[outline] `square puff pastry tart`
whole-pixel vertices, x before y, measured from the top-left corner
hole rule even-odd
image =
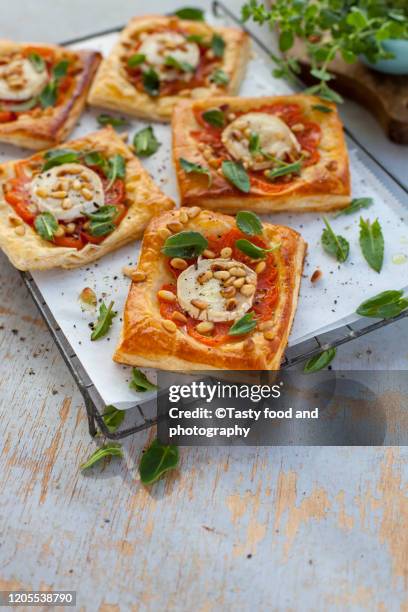
[[[178,17],[153,16],[133,18],[123,32],[108,58],[103,61],[90,91],[88,101],[92,105],[124,112],[137,117],[166,122],[170,121],[174,105],[182,98],[201,98],[220,95],[235,95],[238,91],[249,58],[250,40],[247,34],[239,29],[214,27],[202,22],[182,20]]]
[[[153,216],[174,206],[173,201],[163,194],[127,146],[110,126],[85,137],[66,143],[62,147],[35,154],[26,160],[12,161],[0,165],[0,246],[15,267],[21,270],[47,269],[56,267],[73,268],[93,261],[131,241],[141,237],[146,226]]]
[[[247,236],[238,229],[235,218],[194,207],[171,211],[153,219],[145,232],[139,262],[133,273],[133,280],[126,303],[121,338],[113,358],[119,363],[177,371],[216,369],[243,370],[275,370],[279,369],[295,313],[306,246],[301,236],[291,228],[263,223],[261,236]],[[179,241],[182,233],[186,245],[201,235],[201,256],[174,257],[174,241]],[[252,260],[236,246],[239,239],[251,241],[262,255]]]
[[[194,205],[226,212],[236,212],[243,208],[262,213],[286,210],[297,211],[327,211],[346,207],[350,201],[350,182],[348,156],[342,126],[335,105],[312,96],[300,94],[294,95],[258,98],[224,98],[180,102],[173,112],[173,152],[182,204],[189,206]]]
[[[53,146],[64,140],[73,128],[85,105],[89,87],[101,59],[101,54],[93,51],[75,51],[52,45],[23,44],[0,39],[0,141],[32,149],[40,149]]]

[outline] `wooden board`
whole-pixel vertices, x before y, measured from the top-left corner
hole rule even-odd
[[[330,86],[340,93],[360,103],[368,110],[373,113],[380,123],[389,139],[398,144],[408,144],[408,76],[397,76],[383,74],[370,69],[360,62],[353,64],[348,64],[340,58],[336,58],[330,65],[329,70],[336,75],[336,80],[331,82]],[[315,84],[316,80],[310,74],[310,65],[302,44],[298,42],[290,52],[293,57],[300,58],[301,72],[301,79],[309,85]]]

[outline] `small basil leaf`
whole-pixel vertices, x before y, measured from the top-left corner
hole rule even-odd
[[[162,249],[163,254],[169,257],[179,257],[189,259],[200,256],[208,246],[208,241],[201,233],[192,231],[182,231],[167,238]]]
[[[110,125],[113,127],[123,127],[129,125],[129,121],[124,118],[115,117],[108,114],[100,114],[97,118],[97,122],[102,126]]]
[[[62,60],[57,64],[53,67],[52,72],[54,79],[59,80],[65,76],[66,76],[69,64],[69,60]]]
[[[85,216],[91,220],[96,221],[102,222],[107,221],[111,221],[118,215],[118,210],[116,206],[112,205],[106,205],[99,207],[95,212],[89,213],[83,212],[84,216]]]
[[[323,230],[321,238],[322,245],[325,251],[336,258],[340,262],[344,262],[347,260],[349,253],[349,244],[347,240],[343,237],[335,234],[330,225],[326,217],[323,217],[324,222],[326,225],[326,229]]]
[[[194,42],[198,44],[203,44],[204,38],[204,36],[195,34],[191,34],[186,36],[186,41],[189,42]]]
[[[86,165],[91,166],[98,166],[107,177],[109,173],[109,165],[107,160],[100,152],[96,151],[92,151],[84,155],[84,161]]]
[[[204,21],[204,11],[198,8],[192,7],[185,7],[175,11],[174,14],[181,19],[189,20],[194,21]]]
[[[255,132],[251,132],[249,142],[249,152],[253,155],[261,153],[260,141],[260,137],[258,133]]]
[[[381,270],[383,264],[384,252],[384,240],[381,227],[377,218],[372,224],[369,220],[366,221],[362,218],[360,218],[360,233],[359,240],[361,249],[365,259],[372,269],[379,273]]]
[[[107,308],[103,301],[99,309],[99,316],[97,321],[94,326],[91,336],[92,341],[98,340],[107,334],[112,324],[113,318],[117,315],[117,311],[113,311],[113,306],[114,302],[112,300]]]
[[[139,467],[139,472],[142,483],[146,485],[152,484],[162,477],[165,472],[176,468],[179,462],[179,452],[177,446],[172,446],[162,445],[158,440],[154,440],[146,451],[142,455]]]
[[[136,53],[129,57],[127,63],[130,68],[134,68],[140,65],[146,60],[146,56],[144,54]]]
[[[92,221],[89,226],[89,231],[92,236],[96,237],[100,237],[105,236],[113,232],[116,228],[115,224],[111,222],[107,221]]]
[[[222,58],[224,54],[225,48],[225,42],[221,35],[215,33],[212,38],[211,43],[211,48],[215,57]]]
[[[225,124],[225,117],[223,112],[219,108],[210,109],[202,113],[202,117],[205,122],[215,127],[223,127]]]
[[[45,240],[49,241],[53,241],[54,235],[57,230],[58,226],[58,222],[52,214],[48,212],[44,212],[36,216],[34,222],[34,226],[38,234]]]
[[[333,112],[333,111],[334,110],[327,106],[319,104],[315,104],[317,105],[312,105],[312,109],[317,111],[322,112],[327,114]]]
[[[151,391],[158,389],[157,385],[154,384],[149,381],[146,376],[143,372],[136,368],[132,368],[132,379],[129,385],[130,388],[138,392],[142,392]]]
[[[389,290],[381,293],[365,301],[357,308],[356,312],[361,316],[377,318],[390,318],[396,316],[408,308],[408,299],[403,297],[403,291]]]
[[[280,243],[275,245],[269,249],[265,249],[256,245],[249,241],[245,239],[239,239],[235,242],[235,246],[242,252],[249,257],[253,259],[262,259],[266,257],[267,253],[272,252],[276,250],[280,247]]]
[[[299,174],[302,168],[302,164],[301,159],[297,161],[292,163],[279,166],[276,168],[272,169],[267,172],[266,176],[268,180],[273,180],[279,177],[284,176],[290,174]]]
[[[339,211],[335,216],[336,218],[342,215],[349,215],[360,210],[364,208],[368,208],[370,206],[374,203],[372,197],[366,197],[360,198],[353,199],[349,205],[345,208]]]
[[[124,157],[120,154],[116,154],[111,158],[109,158],[108,163],[109,167],[107,176],[110,180],[108,186],[107,184],[106,190],[109,190],[113,183],[118,179],[124,179],[126,174],[126,165]]]
[[[218,68],[219,69],[214,70],[211,74],[209,78],[210,82],[212,82],[218,85],[226,85],[228,84],[230,79],[227,73],[223,70]]]
[[[308,360],[304,366],[303,372],[307,373],[311,373],[319,371],[326,367],[331,363],[334,358],[336,354],[336,348],[331,348],[313,357]]]
[[[57,100],[57,85],[56,81],[52,80],[53,81],[48,82],[40,94],[39,99],[41,106],[43,109],[54,106]]]
[[[236,223],[238,228],[244,233],[251,236],[254,235],[258,235],[262,234],[263,229],[261,220],[256,214],[250,211],[239,211],[236,216]]]
[[[222,171],[225,178],[238,189],[244,193],[248,193],[251,189],[249,176],[241,163],[230,161],[222,161]]]
[[[159,95],[160,87],[160,81],[159,77],[157,73],[153,68],[149,68],[148,70],[143,72],[142,76],[142,80],[144,89],[150,96],[155,97]]]
[[[114,432],[119,428],[123,421],[125,417],[125,410],[118,410],[114,405],[107,405],[104,413],[102,416],[105,425],[110,433]]]
[[[204,174],[208,176],[208,181],[209,187],[212,182],[212,178],[210,170],[198,164],[190,162],[180,157],[179,162],[181,167],[186,174],[193,173]]]
[[[79,157],[78,153],[76,151],[67,149],[57,149],[48,151],[43,155],[46,161],[42,168],[42,172],[43,172],[55,166],[60,165],[67,163],[73,163],[78,161]]]
[[[230,328],[228,332],[228,335],[236,336],[245,334],[250,332],[256,327],[257,323],[254,319],[254,313],[250,312],[245,314],[245,315],[236,321],[234,323]]]
[[[110,443],[105,445],[104,445],[98,449],[89,457],[87,461],[80,465],[80,469],[83,470],[90,468],[101,460],[107,457],[123,457],[123,451],[121,445],[118,443]]]
[[[134,148],[137,155],[143,157],[147,157],[153,155],[157,151],[160,146],[160,144],[155,135],[152,127],[148,126],[135,134],[133,141]]]
[[[31,63],[36,71],[40,73],[44,71],[46,66],[45,63],[44,59],[38,54],[34,52],[29,54],[28,58]]]
[[[294,41],[294,36],[292,32],[290,31],[284,31],[280,33],[279,41],[279,45],[280,51],[285,52],[289,50],[293,45]]]
[[[173,67],[177,70],[181,71],[182,72],[194,72],[195,70],[194,66],[187,62],[177,60],[175,57],[170,55],[165,58],[165,62],[164,63],[166,66]]]

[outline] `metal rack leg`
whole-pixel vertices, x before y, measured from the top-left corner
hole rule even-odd
[[[94,414],[93,413],[93,407],[91,406],[89,401],[85,400],[86,412],[87,410],[88,425],[89,433],[91,437],[95,437],[97,433],[97,431]]]

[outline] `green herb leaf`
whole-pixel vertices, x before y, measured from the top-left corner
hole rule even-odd
[[[268,171],[265,177],[269,180],[274,180],[277,178],[290,174],[300,174],[302,168],[302,164],[301,159],[297,161],[292,163],[281,165],[275,168]]]
[[[347,260],[349,253],[349,244],[347,240],[343,237],[335,234],[330,225],[326,217],[322,217],[327,228],[323,230],[321,239],[322,245],[325,251],[336,258],[340,262],[344,262]]]
[[[312,105],[312,109],[320,112],[327,113],[325,114],[329,113],[334,112],[332,111],[334,110],[327,106],[319,104],[315,104],[317,105]]]
[[[230,79],[227,73],[223,70],[219,68],[218,68],[212,72],[209,78],[210,82],[212,82],[218,85],[226,85],[229,83]]]
[[[140,65],[146,60],[146,56],[144,54],[136,53],[129,57],[127,63],[130,68],[134,68]]]
[[[28,58],[31,63],[36,71],[39,73],[43,72],[45,70],[46,66],[44,59],[38,54],[34,52],[29,54]]]
[[[110,157],[108,161],[109,167],[107,177],[111,180],[106,188],[107,191],[117,179],[124,179],[126,174],[126,165],[124,157],[120,154],[115,154],[111,159]]]
[[[179,257],[189,259],[200,256],[208,246],[208,241],[201,233],[193,231],[183,231],[167,238],[162,249],[162,253],[169,257]]]
[[[216,33],[215,33],[212,38],[211,43],[211,48],[215,56],[215,57],[222,58],[224,54],[225,48],[226,45],[224,40],[223,37]]]
[[[225,124],[225,117],[223,111],[217,108],[213,108],[206,111],[202,113],[202,118],[209,124],[215,127],[223,127]]]
[[[192,7],[186,7],[179,9],[173,13],[181,19],[193,21],[204,21],[204,11],[198,8]]]
[[[194,72],[195,70],[194,66],[187,62],[176,60],[178,59],[173,56],[170,55],[165,58],[165,62],[164,63],[166,66],[173,67],[177,70],[181,71],[182,72]]]
[[[290,31],[284,31],[280,33],[279,42],[279,46],[280,50],[284,53],[287,51],[293,46],[294,42],[294,36],[292,32]]]
[[[378,273],[380,272],[383,264],[384,252],[384,240],[381,227],[377,218],[373,223],[360,217],[360,232],[359,241],[362,252],[366,260],[372,269],[373,269]]]
[[[186,41],[189,42],[193,42],[199,44],[203,44],[204,38],[202,35],[192,34],[190,34],[186,36]]]
[[[36,215],[34,222],[34,226],[38,234],[45,240],[49,241],[53,241],[55,232],[57,231],[58,226],[58,222],[52,214],[48,212],[44,212]]]
[[[192,173],[205,174],[208,178],[208,185],[210,186],[212,182],[212,178],[210,170],[198,164],[190,162],[180,157],[179,162],[181,167],[186,174]]]
[[[153,68],[149,68],[148,70],[143,72],[142,76],[142,80],[144,89],[150,96],[155,97],[159,95],[160,89],[160,81],[159,76]]]
[[[107,114],[100,114],[97,118],[97,122],[102,126],[110,125],[113,127],[121,127],[128,126],[129,124],[128,120],[124,118],[115,117],[111,115]]]
[[[260,138],[259,134],[255,132],[251,132],[249,140],[249,151],[252,155],[256,155],[257,154],[262,153],[260,145]]]
[[[238,228],[244,233],[251,236],[254,235],[258,235],[262,234],[263,229],[261,220],[256,214],[250,211],[239,211],[236,216],[236,223]]]
[[[98,449],[89,457],[87,461],[81,464],[80,468],[82,471],[91,467],[97,463],[101,460],[107,457],[123,457],[123,451],[121,445],[118,443],[112,443],[114,442],[104,445]]]
[[[96,166],[100,168],[107,178],[108,177],[109,171],[109,165],[108,161],[100,152],[96,151],[92,151],[85,154],[84,159],[85,164],[89,166]]]
[[[116,206],[112,205],[105,205],[100,207],[94,212],[90,213],[83,212],[84,216],[85,216],[91,220],[102,222],[103,221],[108,221],[112,220],[117,216],[118,210]]]
[[[127,411],[122,410],[118,410],[115,406],[111,405],[106,406],[104,414],[102,416],[105,425],[110,433],[114,432],[119,428],[123,421],[125,417],[125,412]]]
[[[40,104],[43,109],[54,106],[57,100],[57,82],[54,80],[50,80],[47,84],[42,91],[39,97]]]
[[[135,134],[133,141],[134,148],[137,155],[143,157],[147,157],[153,155],[159,148],[161,143],[157,140],[152,127],[148,126]]]
[[[46,161],[42,168],[42,172],[43,172],[55,166],[61,165],[67,163],[73,163],[78,161],[79,157],[78,152],[68,149],[56,149],[48,151],[44,154],[44,158]]]
[[[157,385],[154,384],[149,381],[146,376],[143,372],[136,368],[132,368],[132,379],[129,385],[130,388],[138,392],[143,392],[152,391],[158,389]]]
[[[91,220],[89,227],[89,231],[92,236],[98,237],[106,235],[112,232],[115,228],[114,220],[118,214],[118,210],[116,206],[110,205],[106,205],[101,207],[92,213],[82,213]]]
[[[239,250],[252,259],[264,259],[269,252],[273,252],[279,248],[280,248],[280,243],[275,245],[271,248],[267,249],[260,247],[245,239],[238,239],[235,243],[235,245]]]
[[[335,216],[336,218],[342,215],[349,215],[362,209],[367,208],[373,204],[373,199],[369,197],[363,198],[357,198],[352,200],[349,206],[339,211]]]
[[[316,372],[325,368],[331,363],[334,358],[336,354],[336,348],[331,348],[313,357],[308,360],[304,366],[303,372],[307,373],[311,373]]]
[[[230,161],[222,161],[222,171],[225,178],[238,189],[244,193],[248,193],[251,187],[250,184],[250,180],[248,175],[242,164],[242,163]]]
[[[171,446],[163,445],[156,439],[151,444],[147,450],[142,455],[139,467],[139,472],[142,484],[150,485],[158,480],[168,471],[176,468],[179,462],[179,452],[177,446]]]
[[[66,76],[68,69],[69,65],[69,61],[67,60],[62,60],[57,64],[53,67],[52,72],[54,79],[58,81],[59,80],[65,76]]]
[[[403,297],[403,291],[393,290],[388,290],[376,295],[360,304],[356,311],[360,316],[378,318],[391,318],[399,314],[408,308],[408,299]]]
[[[113,309],[114,302],[112,300],[107,308],[103,301],[99,309],[99,316],[97,321],[94,326],[91,336],[91,340],[94,341],[99,339],[105,336],[108,332],[112,324],[114,317],[118,314]]]
[[[250,332],[256,327],[257,323],[254,319],[254,314],[255,313],[251,312],[246,314],[236,321],[234,323],[230,328],[227,335],[237,336],[245,334]]]

